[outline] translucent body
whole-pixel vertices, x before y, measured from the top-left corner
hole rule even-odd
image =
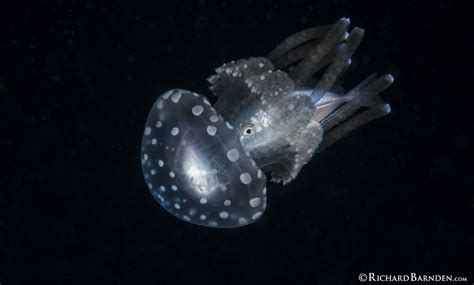
[[[205,98],[184,90],[172,90],[159,97],[153,106],[147,121],[142,148],[142,168],[148,187],[158,202],[169,212],[179,218],[192,223],[214,227],[235,227],[245,225],[260,217],[264,211],[266,202],[265,177],[252,159],[248,157],[238,140],[237,132],[216,113]]]
[[[350,65],[350,58],[362,39],[363,29],[356,28],[348,32],[349,20],[343,18],[333,25],[310,28],[287,38],[267,56],[233,61],[217,68],[215,74],[208,78],[211,90],[218,99],[213,108],[205,97],[189,91],[177,89],[166,92],[157,99],[150,112],[144,130],[141,158],[144,177],[149,189],[160,205],[173,215],[185,221],[204,226],[229,228],[243,226],[258,220],[266,209],[266,173],[271,176],[272,181],[286,184],[296,178],[301,169],[317,151],[321,151],[363,124],[390,113],[390,108],[377,95],[394,81],[390,74],[378,78],[373,74],[346,93],[338,81]],[[314,75],[327,66],[326,70],[318,80]]]

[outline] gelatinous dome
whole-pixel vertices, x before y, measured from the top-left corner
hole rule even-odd
[[[152,107],[146,123],[142,144],[142,168],[148,188],[161,206],[180,219],[199,225],[227,228],[243,226],[253,222],[260,218],[266,207],[266,177],[244,150],[240,142],[238,133],[214,109],[204,97],[190,91],[175,89],[167,92],[160,96]]]

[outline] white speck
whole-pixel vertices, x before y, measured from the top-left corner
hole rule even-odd
[[[165,200],[160,194],[155,195],[157,196],[159,200],[163,203]]]
[[[175,202],[174,207],[179,210],[180,208],[180,206],[177,202],[176,204]]]
[[[244,64],[243,67],[245,69],[249,66],[246,64]]]
[[[210,121],[214,123],[218,121],[218,116],[214,115],[213,114],[210,118]]]
[[[259,63],[259,67],[262,68],[264,67],[264,64],[263,63]]]
[[[171,100],[175,103],[178,103],[182,95],[180,92],[178,92],[176,93],[171,96]]]
[[[199,105],[197,105],[192,108],[192,113],[196,116],[198,116],[202,114],[204,109],[203,106]]]
[[[263,76],[262,74],[260,77],[260,80],[264,80],[265,78],[264,74]]]
[[[162,187],[161,185],[159,189],[161,192],[165,192],[166,191],[166,187],[162,185]]]
[[[255,208],[259,206],[261,201],[260,198],[257,197],[257,198],[250,199],[249,202],[251,206],[251,207]]]
[[[209,101],[205,98],[204,97],[203,101],[205,104],[210,106],[211,105]]]
[[[215,135],[217,130],[215,126],[208,126],[207,128],[207,132],[210,136],[214,136]]]
[[[169,174],[170,177],[173,178],[175,177],[175,174],[172,170]]]
[[[163,100],[158,100],[156,104],[157,109],[160,109],[160,111],[163,107]]]
[[[149,189],[152,189],[152,185],[153,184],[149,183],[147,185]]]
[[[185,146],[187,143],[184,139],[181,143],[181,145]]]
[[[165,99],[168,99],[170,95],[174,92],[174,90],[170,90],[168,91],[161,96]]]
[[[190,209],[189,212],[190,215],[195,215],[196,213],[196,209]]]
[[[293,110],[295,106],[293,105],[295,104],[289,104],[289,109],[292,110]]]
[[[203,198],[200,199],[200,203],[202,204],[206,204],[207,203],[207,199],[203,197]]]
[[[177,191],[178,188],[176,187],[178,186],[172,185],[171,188],[173,191]]]
[[[174,127],[171,131],[171,135],[175,136],[179,133],[179,129],[176,127]]]
[[[241,217],[241,218],[238,219],[239,224],[242,225],[247,224],[247,220],[246,219]]]
[[[155,175],[156,174],[156,170],[154,169],[153,169],[150,171],[151,175]]]
[[[227,153],[227,157],[230,161],[234,162],[238,160],[240,156],[239,151],[237,149],[233,148],[234,149],[230,149]]]
[[[227,219],[229,215],[227,212],[224,211],[219,213],[220,218],[225,219]]]
[[[183,215],[183,218],[184,220],[189,222],[190,221],[191,221],[190,217],[189,217],[185,215]]]
[[[150,127],[146,127],[144,132],[146,136],[147,135],[150,135],[151,133],[151,128]]]
[[[148,156],[149,155],[145,154],[144,153],[143,158],[145,161],[148,160]]]
[[[218,223],[214,221],[210,221],[209,224],[209,226],[213,227],[217,227]]]
[[[202,220],[206,220],[207,216],[206,218],[206,215],[201,215],[200,218]]]
[[[231,205],[231,201],[229,200],[225,200],[224,203],[225,206],[230,206]]]
[[[226,121],[226,126],[230,129],[234,129],[234,127],[227,122]]]
[[[267,189],[265,186],[262,193],[264,194],[262,195],[266,195],[267,191]]]
[[[263,212],[258,211],[260,212],[255,213],[252,217],[252,220],[255,220],[261,217],[262,213]]]
[[[225,185],[221,185],[220,188],[221,191],[226,192],[227,191],[227,187]]]
[[[154,137],[151,141],[152,146],[153,145],[156,145],[157,141]]]
[[[161,121],[157,121],[155,124],[156,129],[157,128],[160,128],[162,126],[162,122]]]
[[[240,176],[240,179],[243,184],[247,184],[247,185],[251,183],[252,179],[250,174],[247,171],[246,173],[242,173]]]
[[[159,160],[158,163],[159,166],[162,167],[164,166],[164,162],[161,160]]]
[[[259,169],[258,168],[257,177],[260,178],[261,178],[263,174],[261,170]]]

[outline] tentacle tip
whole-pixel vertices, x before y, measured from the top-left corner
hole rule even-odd
[[[386,79],[390,84],[393,83],[394,79],[393,75],[389,74],[387,76],[386,74]]]
[[[384,104],[383,109],[385,113],[385,114],[389,114],[391,111],[391,106],[388,104]]]
[[[361,36],[363,36],[365,32],[365,31],[364,29],[359,27],[356,27],[351,31],[354,32],[360,35]]]
[[[347,24],[350,24],[350,18],[342,17],[339,21],[343,22]]]

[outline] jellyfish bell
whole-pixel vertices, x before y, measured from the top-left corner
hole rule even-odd
[[[266,177],[247,154],[240,143],[237,131],[212,108],[206,98],[190,91],[175,89],[165,93],[157,99],[148,116],[142,144],[142,169],[149,189],[160,205],[173,215],[185,221],[204,226],[229,228],[242,226],[256,221],[265,210],[266,192]]]

